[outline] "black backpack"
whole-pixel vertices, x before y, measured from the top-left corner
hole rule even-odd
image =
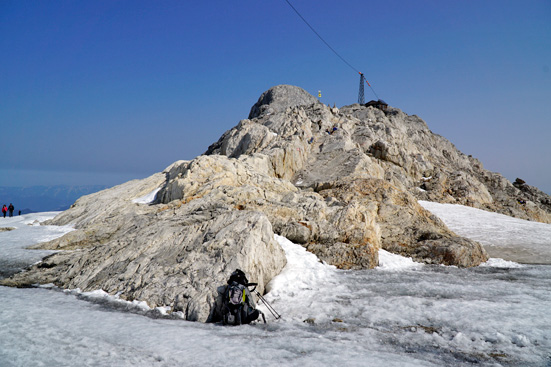
[[[224,298],[224,306],[223,325],[241,325],[247,317],[247,313],[246,296],[245,286],[234,281],[232,281],[227,287]]]
[[[256,283],[249,283],[244,272],[238,268],[230,275],[224,296],[223,319],[223,325],[235,325],[248,324],[257,319],[261,313],[261,312],[250,305],[251,300],[248,299],[249,295],[247,286],[256,286]]]

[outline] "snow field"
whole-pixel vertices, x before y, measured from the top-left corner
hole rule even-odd
[[[269,323],[234,327],[225,327],[170,319],[166,308],[150,309],[144,303],[123,301],[102,291],[84,292],[37,288],[26,289],[0,288],[0,366],[198,366],[233,363],[248,366],[331,366],[335,365],[358,366],[472,366],[545,366],[551,363],[551,267],[519,264],[494,258],[482,266],[470,269],[418,264],[409,259],[380,251],[380,267],[372,270],[342,271],[321,262],[312,254],[282,237],[276,236],[287,254],[288,264],[281,274],[272,280],[266,298],[283,317],[276,321],[260,302],[259,307],[266,315]],[[0,233],[0,264],[10,264],[14,261],[33,263],[38,252],[22,249],[28,245],[66,233],[70,228],[31,225],[37,218],[48,219],[52,214],[10,219],[10,223],[0,221],[1,226],[16,227],[13,231]],[[446,208],[467,231],[478,232],[472,211],[465,215]],[[498,236],[506,236],[502,230],[510,224],[491,219]],[[530,226],[534,238],[540,238],[549,227]]]

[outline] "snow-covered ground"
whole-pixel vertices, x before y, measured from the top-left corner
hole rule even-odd
[[[162,188],[157,188],[144,196],[133,200],[134,203],[143,204],[148,204],[152,203],[155,199],[157,194],[161,189]]]
[[[246,366],[469,366],[551,366],[551,266],[527,265],[496,259],[473,269],[418,264],[408,259],[381,251],[379,267],[373,270],[343,271],[322,263],[313,255],[282,237],[276,237],[286,252],[289,265],[272,282],[266,298],[283,317],[276,321],[264,306],[259,306],[267,315],[268,323],[233,327],[196,323],[161,317],[163,310],[148,310],[143,304],[123,302],[100,292],[84,293],[43,288],[19,289],[0,287],[0,366],[203,366],[232,364]],[[41,213],[0,220],[0,227],[12,227],[17,229],[0,233],[0,266],[13,270],[25,263],[32,263],[46,253],[22,249],[26,246],[61,235],[71,228],[27,225],[52,217],[54,213]],[[466,235],[471,237],[479,233],[475,223],[486,220],[482,215],[477,221],[472,211],[462,215],[462,207],[445,207],[459,224],[463,219]],[[510,224],[492,218],[493,232],[488,230],[488,237],[502,237],[515,242],[504,234]],[[527,238],[536,238],[550,229],[550,224],[531,228]]]
[[[449,228],[458,234],[472,239],[483,244],[490,257],[497,257],[522,263],[543,264],[551,265],[551,225],[537,222],[523,220],[466,206],[420,201],[421,205],[444,221]]]
[[[0,277],[2,277],[22,270],[27,266],[40,260],[45,256],[55,251],[49,251],[36,250],[30,251],[23,248],[29,246],[41,242],[47,242],[63,235],[68,232],[74,230],[70,227],[64,226],[41,226],[39,223],[52,218],[60,212],[43,212],[23,215],[14,217],[0,218],[0,228],[7,228],[11,231],[0,231]]]

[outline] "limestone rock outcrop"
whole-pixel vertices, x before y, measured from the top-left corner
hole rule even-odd
[[[252,107],[248,118],[251,119],[265,115],[284,112],[289,107],[314,105],[317,101],[315,97],[311,95],[301,88],[289,85],[278,85],[268,90],[261,95],[256,103]]]
[[[423,120],[391,107],[386,110],[357,105],[331,109],[300,88],[284,85],[266,91],[252,108],[249,117],[226,132],[200,156],[190,161],[178,161],[160,173],[143,180],[134,181],[79,199],[72,208],[56,217],[49,224],[74,225],[75,231],[39,247],[62,250],[25,272],[4,280],[2,284],[18,286],[39,283],[53,283],[63,288],[101,289],[126,299],[147,301],[150,306],[167,305],[185,313],[187,319],[206,321],[211,313],[217,288],[236,267],[244,270],[250,279],[259,282],[259,292],[285,265],[285,254],[274,239],[274,232],[302,245],[321,259],[342,269],[362,269],[376,267],[380,248],[428,263],[473,267],[488,259],[482,245],[451,232],[438,218],[418,205],[418,199],[468,205],[533,220],[551,223],[551,203],[548,196],[518,180],[513,185],[501,175],[485,170],[479,161],[458,151],[448,140],[431,132]],[[134,200],[158,189],[155,201],[148,205]]]
[[[337,109],[323,105],[310,96],[311,105],[292,104],[283,112],[280,104],[260,98],[253,110],[270,110],[265,114],[250,114],[255,118],[242,121],[235,127],[224,134],[219,141],[209,147],[206,154],[220,154],[233,157],[260,152],[270,156],[275,173],[279,177],[289,179],[299,187],[314,187],[325,181],[332,181],[344,177],[366,177],[383,179],[403,191],[409,192],[418,199],[466,205],[497,212],[525,219],[551,223],[551,208],[549,195],[527,185],[513,184],[501,175],[484,169],[480,161],[459,151],[451,142],[441,136],[432,133],[425,122],[415,115],[410,116],[398,109],[390,107],[385,111],[356,104]],[[302,89],[290,86],[277,86],[278,96],[287,91],[289,96],[305,93]],[[307,101],[305,96],[296,100]],[[273,103],[279,107],[272,108]]]
[[[50,256],[27,271],[3,280],[2,284],[12,286],[52,283],[63,288],[78,289],[86,291],[101,289],[111,294],[118,294],[122,299],[146,301],[150,307],[169,306],[175,311],[183,312],[187,320],[207,321],[217,295],[216,288],[226,282],[228,276],[237,268],[243,269],[250,278],[258,282],[258,289],[262,292],[269,281],[280,272],[286,262],[284,253],[275,240],[271,225],[266,216],[260,212],[242,212],[215,200],[198,199],[185,205],[179,201],[164,205],[136,204],[134,200],[162,186],[170,172],[171,166],[162,174],[156,174],[144,180],[136,180],[80,199],[69,209],[47,223],[55,225],[73,225],[77,229],[58,239],[36,246],[44,249],[65,250]]]

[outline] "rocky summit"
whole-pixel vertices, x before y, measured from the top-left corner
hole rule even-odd
[[[487,254],[480,244],[451,232],[438,218],[418,205],[418,200],[462,204],[536,221],[551,223],[551,197],[519,180],[512,183],[499,174],[485,170],[481,162],[460,152],[448,140],[431,132],[424,120],[391,107],[370,107],[358,104],[331,109],[297,86],[279,85],[263,93],[251,109],[249,116],[227,132],[202,155],[190,161],[177,161],[162,172],[145,179],[133,181],[79,199],[72,207],[49,222],[56,225],[72,225],[76,230],[39,248],[62,250],[24,272],[2,281],[3,285],[22,286],[40,283],[53,283],[62,288],[101,289],[124,299],[146,301],[150,307],[171,305],[172,311],[181,311],[188,320],[208,321],[213,319],[217,289],[236,267],[244,270],[251,281],[259,282],[258,291],[264,292],[269,281],[281,271],[286,262],[284,253],[273,237],[278,234],[300,244],[326,262],[342,269],[365,269],[377,266],[379,249],[411,257],[420,262],[468,267],[487,261]],[[138,199],[155,192],[157,198],[150,203]]]

